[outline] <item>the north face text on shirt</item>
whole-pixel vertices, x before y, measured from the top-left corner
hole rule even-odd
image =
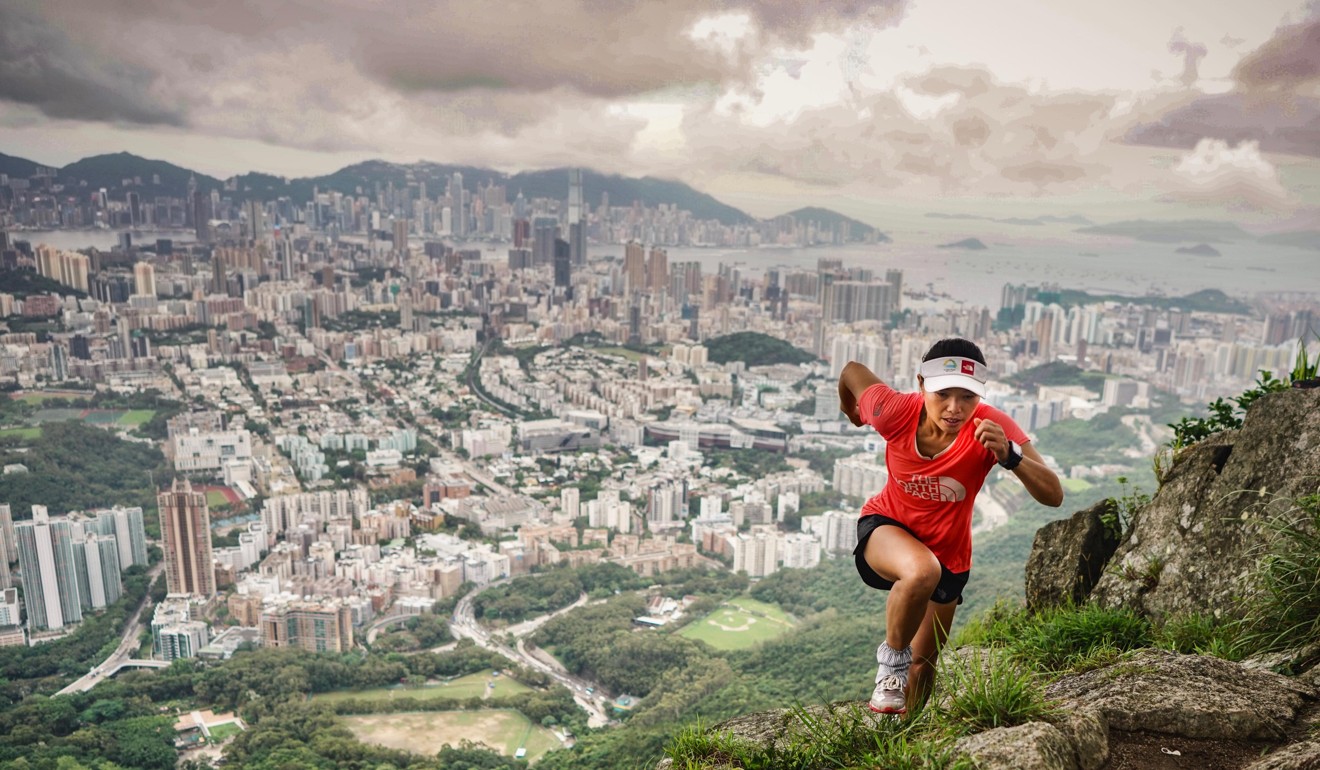
[[[905,493],[920,499],[937,501],[950,502],[963,501],[966,496],[966,488],[954,478],[943,476],[932,476],[914,475],[907,481],[898,480],[898,483]]]

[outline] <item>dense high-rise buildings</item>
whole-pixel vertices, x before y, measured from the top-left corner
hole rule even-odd
[[[134,565],[147,565],[148,557],[143,511],[141,507],[117,507],[92,511],[88,514],[96,516],[94,524],[97,535],[112,536],[116,543],[120,568],[125,569]]]
[[[118,550],[114,537],[95,534],[95,529],[75,525],[73,533],[73,560],[78,586],[79,601],[83,610],[101,609],[118,600],[122,590],[121,573]]]
[[[18,547],[20,568],[23,574],[23,595],[27,610],[29,628],[58,630],[82,620],[82,608],[78,590],[77,575],[74,559],[73,524],[64,519],[51,520],[45,506],[35,505],[32,508],[33,520],[15,523],[15,535]]]
[[[190,595],[209,598],[215,595],[215,582],[209,512],[204,493],[194,492],[188,479],[176,479],[170,491],[161,493],[158,497],[168,593]]]

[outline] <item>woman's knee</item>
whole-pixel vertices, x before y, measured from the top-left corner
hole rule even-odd
[[[922,556],[911,559],[904,567],[900,574],[900,581],[906,580],[927,594],[933,593],[942,577],[942,568],[940,563],[934,555],[928,552]]]

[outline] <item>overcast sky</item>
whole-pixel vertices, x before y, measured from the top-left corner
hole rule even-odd
[[[874,205],[973,210],[1110,208],[1159,216],[1226,216],[1315,227],[1320,204],[1320,1],[1084,0],[801,0],[620,2],[616,0],[230,0],[3,0],[0,4],[0,151],[58,166],[91,154],[125,150],[220,176],[255,170],[291,176],[317,175],[365,158],[460,163],[510,170],[579,165],[607,172],[675,177],[762,216],[811,201],[859,213]]]

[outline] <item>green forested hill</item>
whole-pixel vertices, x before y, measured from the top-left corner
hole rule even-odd
[[[743,361],[749,366],[755,366],[785,363],[790,364],[809,363],[816,360],[815,356],[784,341],[759,332],[740,332],[712,339],[704,343],[709,352],[708,359],[716,363],[727,363],[733,361]]]

